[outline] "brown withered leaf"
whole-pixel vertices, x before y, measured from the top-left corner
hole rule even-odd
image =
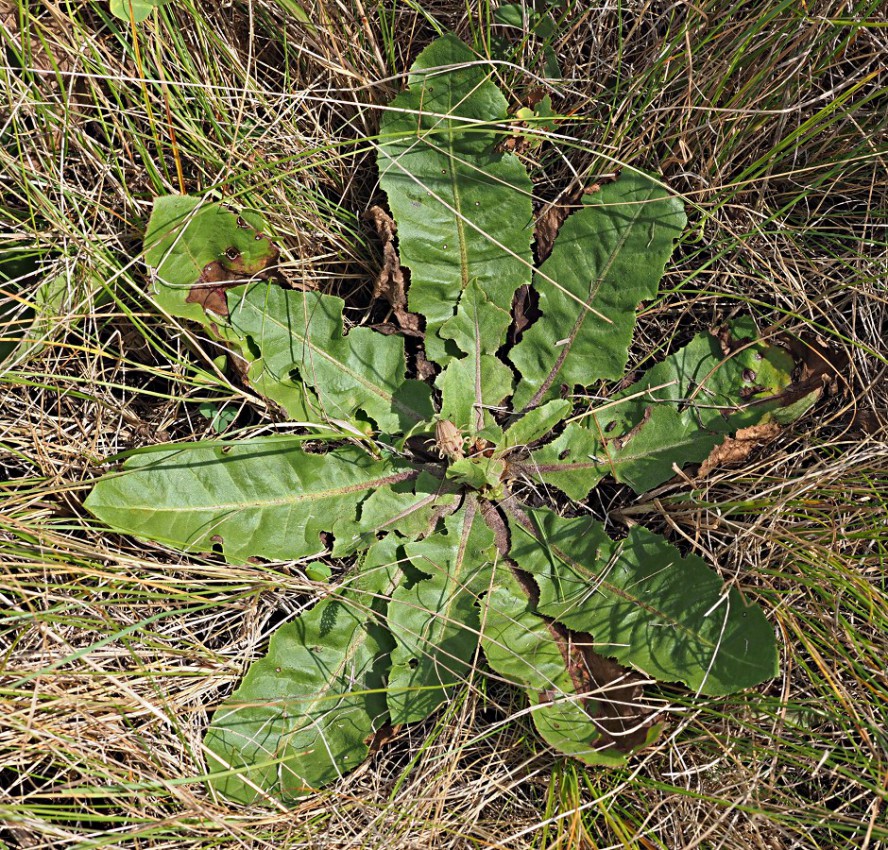
[[[589,634],[572,631],[556,621],[543,618],[565,662],[576,694],[581,695],[583,706],[601,733],[600,749],[628,753],[645,743],[656,719],[655,710],[643,703],[643,685],[647,680],[637,673],[595,652],[593,639]],[[539,589],[531,575],[512,564],[512,571],[534,608],[539,603]],[[540,694],[541,701],[547,701],[547,693]]]
[[[203,268],[197,282],[191,287],[185,300],[188,303],[200,304],[205,310],[226,318],[229,316],[226,294],[228,289],[242,284],[249,279],[268,279],[280,253],[276,245],[264,234],[257,233],[255,238],[265,240],[268,244],[268,253],[261,259],[261,263],[247,263],[234,246],[220,259],[206,264]],[[239,217],[238,222],[239,226],[250,227]]]
[[[735,467],[743,464],[754,450],[773,442],[782,430],[780,425],[774,422],[771,422],[739,429],[734,437],[728,437],[719,445],[715,446],[699,468],[698,474],[701,478],[708,476],[713,470],[723,467]]]
[[[381,206],[373,205],[363,215],[364,219],[372,224],[382,244],[383,250],[383,262],[375,280],[373,294],[374,298],[384,298],[391,306],[402,332],[407,335],[419,337],[423,336],[421,319],[419,315],[411,313],[407,308],[406,281],[394,243],[394,238],[397,230],[395,222]]]
[[[21,68],[39,72],[35,77],[35,86],[56,90],[58,86],[57,73],[69,86],[76,80],[69,75],[74,65],[74,59],[68,39],[70,24],[62,12],[49,7],[47,16],[32,12],[20,17],[21,3],[14,0],[0,0],[0,25],[7,37],[6,41],[14,70]],[[22,18],[28,27],[28,31],[22,32],[20,25]]]
[[[368,745],[369,755],[373,755],[378,752],[387,744],[396,738],[402,727],[401,725],[394,725],[386,724],[367,737],[364,742],[367,747]]]
[[[826,397],[839,392],[847,392],[850,386],[847,374],[849,359],[845,352],[833,348],[819,339],[811,339],[788,334],[783,334],[778,342],[789,350],[797,364],[798,374],[794,376],[793,384],[783,394],[788,396],[785,404],[789,404],[820,388]]]
[[[858,408],[854,414],[851,421],[851,427],[858,432],[865,435],[873,436],[888,433],[888,409],[862,409]]]
[[[417,378],[424,381],[428,381],[434,378],[438,373],[438,367],[426,358],[424,350],[420,347],[415,351],[415,367]]]
[[[627,753],[643,744],[654,721],[653,710],[644,706],[642,699],[644,678],[637,673],[595,652],[593,638],[589,635],[570,631],[558,623],[552,622],[550,629],[566,662],[576,693],[589,695],[585,700],[586,709],[602,734],[600,748]]]
[[[239,283],[217,260],[205,265],[197,282],[189,291],[185,301],[189,303],[196,303],[201,305],[205,311],[211,312],[219,316],[228,317],[229,313],[225,291]]]
[[[572,211],[576,209],[582,197],[587,191],[581,180],[573,180],[559,195],[557,199],[546,207],[537,219],[534,232],[535,240],[535,251],[538,264],[542,263],[550,254],[556,237],[563,223]]]
[[[540,315],[538,304],[538,295],[529,284],[523,284],[515,292],[512,303],[512,321],[509,332],[509,338],[512,345],[517,344],[523,333]]]

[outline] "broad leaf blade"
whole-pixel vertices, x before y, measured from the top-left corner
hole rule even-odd
[[[381,121],[378,163],[381,183],[397,223],[401,264],[410,268],[409,309],[426,317],[426,352],[431,359],[443,365],[460,351],[454,343],[447,345],[439,334],[443,324],[453,317],[462,292],[473,280],[499,309],[509,312],[514,290],[530,281],[532,221],[531,184],[520,161],[511,154],[496,153],[497,131],[495,124],[507,120],[507,102],[490,78],[490,71],[477,63],[475,55],[453,35],[437,39],[416,60],[409,78],[409,89],[393,100]],[[505,330],[498,337],[505,342]]]
[[[641,379],[567,427],[554,441],[534,452],[521,467],[522,473],[560,488],[571,497],[582,501],[601,478],[609,474],[641,494],[674,476],[674,469],[704,460],[726,434],[759,423],[780,412],[781,396],[791,382],[795,364],[784,348],[740,335],[745,332],[735,327],[730,353],[724,353],[718,338],[709,333],[700,333],[688,344],[645,373]]]
[[[190,196],[171,195],[156,198],[143,240],[145,261],[153,273],[153,292],[159,305],[173,315],[198,321],[212,331],[224,328],[229,313],[225,295],[228,288],[267,274],[279,256],[279,250],[263,232],[264,222],[258,215],[245,212],[239,215],[226,206]]]
[[[462,294],[456,316],[445,323],[440,332],[441,337],[454,340],[461,350],[468,353],[464,358],[450,362],[436,382],[442,392],[441,417],[450,421],[468,434],[473,435],[493,422],[490,411],[497,408],[512,393],[513,375],[508,366],[495,356],[510,322],[510,313],[494,304],[474,279],[467,286]]]
[[[156,302],[170,314],[201,323],[212,336],[223,339],[246,364],[246,376],[255,391],[278,403],[293,420],[310,421],[318,406],[309,389],[290,375],[291,363],[275,360],[273,342],[269,344],[269,363],[250,341],[230,326],[229,292],[256,277],[265,278],[278,258],[278,248],[263,234],[264,222],[259,216],[246,212],[237,216],[230,208],[194,197],[174,195],[156,198],[144,239],[145,260],[153,275],[153,290]]]
[[[602,745],[602,735],[589,714],[596,709],[594,701],[577,694],[565,658],[549,624],[534,612],[525,590],[521,587],[509,568],[503,565],[496,573],[492,590],[482,601],[481,619],[483,624],[481,645],[490,667],[508,681],[525,689],[529,697],[534,724],[542,737],[559,751],[590,764],[602,764],[611,761],[622,762],[626,756],[617,753],[609,760]]]
[[[477,501],[468,496],[466,506],[445,520],[445,531],[405,547],[413,567],[430,576],[410,586],[400,586],[394,594],[389,607],[388,625],[396,641],[389,680],[388,704],[393,724],[422,720],[447,699],[453,688],[465,682],[478,642],[478,597],[488,586],[494,555],[494,534],[483,521]]]
[[[391,637],[377,622],[385,610],[385,601],[402,577],[394,538],[387,538],[376,544],[355,568],[356,576],[334,597],[324,599],[307,612],[278,629],[272,637],[266,657],[253,663],[237,691],[216,711],[205,741],[213,786],[226,797],[242,803],[260,802],[265,794],[288,802],[337,779],[367,758],[369,737],[386,723],[384,679]]]
[[[696,691],[711,695],[726,694],[761,683],[777,674],[777,652],[773,631],[759,608],[746,604],[735,587],[728,590],[718,576],[696,555],[684,557],[661,537],[635,526],[625,541],[610,541],[600,524],[586,518],[566,520],[549,511],[541,510],[525,515],[514,513],[511,519],[512,545],[510,556],[536,579],[540,589],[539,612],[574,630],[591,634],[598,652],[663,681],[679,681]]]
[[[404,340],[397,336],[385,336],[367,328],[357,328],[343,335],[343,299],[318,293],[287,290],[275,285],[263,283],[230,292],[231,329],[242,338],[249,339],[262,358],[249,377],[255,386],[270,387],[298,383],[312,389],[305,396],[314,416],[353,422],[360,411],[386,433],[399,433],[431,417],[433,412],[429,387],[418,381],[405,379]]]
[[[323,553],[322,531],[335,535],[334,555],[349,552],[361,501],[381,487],[414,477],[418,473],[391,460],[378,461],[354,447],[342,447],[323,455],[304,452],[299,437],[263,437],[236,443],[212,443],[143,452],[129,457],[121,472],[99,479],[84,506],[113,529],[150,539],[188,551],[211,551],[217,544],[232,564],[253,556],[275,559],[292,559]]]
[[[515,410],[536,405],[555,394],[561,384],[585,386],[600,379],[618,380],[623,375],[639,302],[654,298],[665,265],[686,222],[682,202],[658,186],[651,177],[638,173],[624,173],[617,182],[603,186],[599,192],[584,197],[584,208],[570,216],[562,226],[550,256],[533,279],[542,316],[529,328],[510,355],[521,376],[513,404]]]
[[[138,23],[148,18],[154,8],[159,7],[170,1],[168,0],[110,0],[110,11],[116,17],[127,22],[133,21]]]

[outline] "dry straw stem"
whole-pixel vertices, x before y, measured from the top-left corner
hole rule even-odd
[[[882,3],[567,4],[551,41],[565,79],[552,85],[563,141],[527,152],[539,215],[574,178],[603,178],[622,162],[657,171],[692,207],[692,220],[658,301],[647,306],[635,338],[632,362],[643,368],[710,324],[740,314],[826,344],[848,357],[842,390],[740,467],[680,479],[635,504],[619,487],[603,486],[586,509],[667,531],[679,545],[700,551],[769,611],[783,648],[783,677],[758,691],[702,704],[676,688],[649,692],[669,723],[658,746],[623,771],[591,771],[556,759],[529,735],[529,721],[509,692],[483,679],[432,723],[399,731],[366,767],[292,811],[231,808],[209,798],[202,784],[202,735],[209,717],[276,626],[328,591],[291,563],[226,565],[213,556],[189,558],[96,530],[79,505],[105,456],[158,441],[212,437],[202,402],[235,411],[234,427],[255,433],[291,427],[219,365],[214,343],[157,315],[149,302],[139,240],[153,196],[178,190],[171,121],[187,190],[224,196],[267,215],[282,250],[281,273],[287,280],[346,296],[352,323],[382,321],[370,299],[383,250],[359,216],[380,199],[371,165],[379,108],[401,87],[403,70],[438,31],[452,30],[481,48],[491,30],[489,6],[440,2],[371,6],[358,2],[287,2],[170,3],[138,28],[139,64],[132,29],[108,15],[105,3],[0,2],[0,257],[26,246],[37,258],[36,270],[0,284],[3,300],[32,298],[43,280],[63,274],[68,294],[54,323],[30,330],[20,309],[11,330],[39,337],[40,348],[11,355],[0,365],[0,666],[0,846],[33,848],[382,847],[876,848],[888,842],[886,502],[886,349],[888,32]],[[541,66],[538,40],[514,38],[518,50],[499,71],[516,107]]]

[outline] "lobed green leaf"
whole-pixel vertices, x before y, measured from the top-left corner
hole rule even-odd
[[[663,538],[639,526],[632,528],[627,539],[617,542],[609,538],[600,524],[588,518],[566,520],[547,510],[537,510],[525,515],[513,512],[510,522],[512,537],[511,557],[538,582],[540,594],[538,612],[594,639],[597,652],[663,681],[679,681],[701,694],[722,695],[755,685],[777,675],[777,650],[773,631],[761,610],[745,602],[736,587],[729,587],[696,555],[683,556]]]
[[[205,739],[211,787],[230,799],[247,804],[271,797],[289,802],[341,777],[367,757],[371,736],[387,722],[384,678],[392,639],[379,623],[385,612],[386,600],[402,578],[396,540],[391,536],[373,546],[335,596],[319,601],[314,607],[275,631],[265,657],[253,663],[236,692],[217,709]]]
[[[566,418],[572,410],[573,404],[567,400],[554,400],[529,411],[508,426],[502,441],[501,449],[508,450],[526,446],[543,437]]]
[[[491,410],[498,408],[512,392],[513,375],[509,367],[495,355],[510,324],[510,314],[494,303],[476,280],[472,280],[463,291],[456,315],[441,327],[440,337],[454,341],[467,355],[460,359],[451,360],[435,383],[442,391],[441,416],[468,433],[473,435],[493,422]]]
[[[618,380],[623,375],[635,320],[635,311],[641,301],[654,298],[665,265],[686,222],[682,202],[662,188],[652,177],[636,172],[625,173],[614,183],[604,185],[598,192],[583,197],[583,208],[569,217],[561,227],[550,256],[534,277],[534,287],[539,295],[540,317],[527,331],[509,355],[521,376],[513,401],[514,410],[533,407],[557,394],[560,384],[585,386],[600,379]]]
[[[261,283],[229,293],[231,329],[240,337],[247,340],[260,355],[250,374],[251,383],[273,397],[273,387],[302,385],[308,419],[356,421],[361,413],[386,433],[400,433],[433,416],[430,387],[419,381],[405,378],[404,342],[402,337],[383,335],[368,328],[356,328],[343,335],[343,299],[314,292],[287,290],[273,284]]]
[[[795,362],[784,348],[754,338],[753,332],[735,325],[730,332],[731,350],[725,354],[720,339],[706,331],[648,371],[641,379],[613,396],[607,403],[593,407],[578,421],[568,425],[557,439],[533,452],[529,460],[520,466],[521,471],[537,480],[560,488],[572,498],[583,500],[602,477],[609,474],[641,494],[674,476],[676,468],[704,460],[725,435],[778,415],[785,422],[783,393],[791,383]],[[800,415],[806,407],[800,406],[793,415]]]
[[[488,665],[509,682],[523,688],[529,697],[534,725],[545,741],[561,752],[590,764],[623,763],[625,754],[610,753],[590,715],[596,708],[594,700],[576,693],[565,656],[553,636],[550,625],[534,611],[525,591],[508,567],[503,565],[496,573],[491,591],[483,599],[481,609],[483,628],[481,643]]]
[[[213,332],[223,334],[229,312],[225,296],[227,289],[267,274],[279,258],[279,250],[264,232],[265,224],[261,216],[247,211],[238,214],[229,207],[192,196],[170,195],[156,198],[143,240],[145,261],[152,273],[152,290],[158,304],[170,314],[199,322]]]
[[[416,479],[384,486],[374,491],[361,506],[359,527],[364,530],[362,534],[355,534],[354,545],[381,532],[394,532],[407,540],[412,540],[427,537],[435,531],[439,520],[454,511],[458,507],[461,496],[452,483],[435,477],[427,472],[421,472]]]
[[[402,585],[393,594],[388,613],[388,626],[396,641],[388,683],[388,705],[393,724],[417,721],[426,717],[448,698],[454,688],[465,683],[478,643],[479,625],[477,603],[478,595],[488,588],[494,556],[494,536],[482,518],[480,508],[474,497],[468,497],[464,508],[446,519],[444,531],[405,547],[413,566],[429,577],[409,585]]]

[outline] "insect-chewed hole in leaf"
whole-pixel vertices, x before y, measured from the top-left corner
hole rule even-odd
[[[210,538],[212,545],[212,550],[213,554],[219,555],[223,555],[224,538],[220,535],[216,534]]]
[[[416,669],[418,667],[419,661],[416,657],[409,659],[408,663],[408,667],[412,670]]]
[[[242,339],[242,346],[245,350],[245,355],[251,360],[255,361],[261,359],[261,348],[253,337],[249,335],[245,335]]]

